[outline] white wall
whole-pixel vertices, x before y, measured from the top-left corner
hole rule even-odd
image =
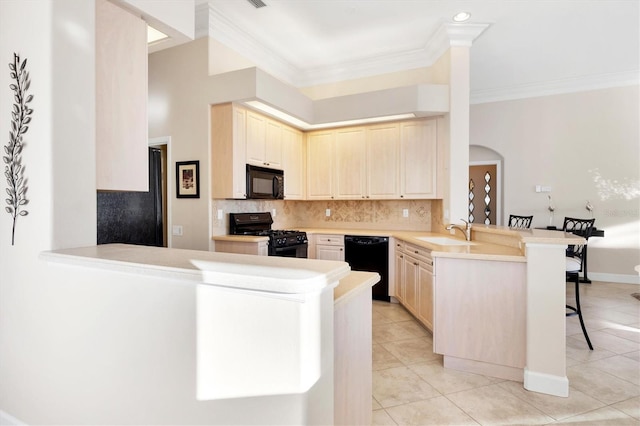
[[[638,280],[632,267],[640,263],[640,167],[639,86],[607,89],[519,100],[472,105],[470,115],[470,144],[490,148],[504,157],[504,217],[513,212],[534,214],[532,227],[547,226],[549,222],[547,193],[535,193],[535,185],[552,186],[551,196],[556,209],[553,224],[560,227],[565,216],[589,218],[591,214],[584,208],[588,199],[594,206],[595,226],[605,230],[605,238],[594,238],[589,241],[589,278],[605,279]]]
[[[0,60],[3,70],[0,74],[0,130],[3,146],[9,133],[13,95],[9,88],[10,80],[7,64],[12,61],[14,51],[26,59],[31,81],[29,92],[35,97],[30,107],[34,110],[29,128],[24,137],[23,163],[28,184],[28,216],[20,217],[17,222],[15,245],[11,246],[11,216],[2,209],[0,221],[0,409],[19,418],[35,412],[31,403],[47,403],[31,395],[53,385],[42,379],[47,376],[36,367],[49,357],[49,349],[64,343],[53,339],[47,334],[50,317],[41,314],[40,308],[55,304],[57,300],[50,298],[51,283],[47,281],[47,269],[37,258],[42,250],[95,244],[96,239],[94,29],[94,3],[69,0],[39,1],[2,0],[0,4]]]

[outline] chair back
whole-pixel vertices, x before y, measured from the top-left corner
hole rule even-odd
[[[581,236],[587,240],[591,236],[595,219],[596,218],[588,219],[584,219],[565,217],[563,225],[563,231],[572,233]],[[569,245],[566,251],[566,257],[580,258],[580,272],[582,270],[584,251],[586,243],[583,245]]]
[[[509,225],[507,226],[514,228],[530,228],[531,223],[533,216],[528,216],[510,215],[509,218]]]

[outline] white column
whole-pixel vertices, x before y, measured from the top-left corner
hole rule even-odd
[[[527,268],[526,339],[526,363],[524,375],[524,387],[528,390],[556,396],[569,397],[569,383],[566,373],[566,310],[565,253],[566,245],[558,244],[544,244],[526,243]]]

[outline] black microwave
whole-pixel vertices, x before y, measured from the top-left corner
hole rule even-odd
[[[284,199],[284,174],[282,170],[272,169],[261,167],[246,164],[246,177],[247,199]]]

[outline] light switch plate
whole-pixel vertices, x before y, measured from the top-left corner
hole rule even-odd
[[[402,213],[404,218],[408,218],[409,216],[409,210],[407,209],[403,209]]]
[[[222,220],[223,218],[223,211],[222,209],[218,209],[217,212],[217,218],[218,220]]]
[[[271,213],[272,213],[272,217],[275,218],[277,214],[276,209],[274,208]]]
[[[331,215],[331,211],[330,209],[326,209],[325,212],[326,217],[330,217]]]
[[[183,234],[183,226],[181,225],[173,225],[172,230],[172,234],[176,236],[182,236]]]

